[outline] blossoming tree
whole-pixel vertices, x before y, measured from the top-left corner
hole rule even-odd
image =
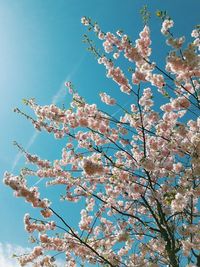
[[[107,77],[113,79],[123,94],[131,95],[132,103],[126,108],[106,93],[99,94],[104,104],[117,106],[120,110],[120,117],[101,111],[95,104],[88,104],[74,89],[70,82],[65,83],[72,95],[71,109],[61,108],[53,104],[49,106],[40,106],[32,99],[24,101],[36,113],[34,118],[17,109],[15,111],[25,116],[38,130],[53,133],[56,138],[64,138],[68,141],[63,149],[61,158],[51,162],[29,153],[16,143],[28,161],[35,168],[23,168],[18,176],[5,172],[4,183],[13,189],[16,197],[22,197],[42,214],[34,219],[27,213],[24,218],[25,228],[27,232],[32,234],[32,241],[36,245],[30,254],[17,257],[22,267],[31,262],[32,266],[56,266],[56,257],[52,252],[65,254],[66,260],[65,266],[71,267],[90,263],[96,266],[123,266],[127,267],[138,266],[200,266],[200,240],[199,207],[198,198],[200,194],[200,120],[199,116],[200,100],[200,58],[198,54],[200,47],[200,30],[198,26],[192,32],[193,41],[186,46],[184,37],[174,38],[171,29],[174,23],[164,12],[158,11],[157,15],[162,19],[161,31],[171,49],[166,60],[166,67],[162,69],[150,59],[151,51],[150,29],[146,24],[134,43],[121,31],[104,33],[97,24],[92,22],[89,18],[83,17],[82,22],[90,31],[94,31],[103,44],[105,54],[100,53],[88,36],[84,35],[84,41],[88,44],[89,49],[106,69]],[[85,208],[81,210],[81,218],[78,227],[69,225],[64,216],[56,211],[49,200],[41,197],[37,186],[31,187],[27,185],[26,176],[34,176],[41,178],[48,178],[47,184],[53,186],[61,183],[66,189],[66,195],[62,197],[64,201],[85,202]],[[128,73],[117,65],[119,56],[125,58],[130,68]],[[154,103],[153,96],[156,92],[165,104]],[[112,60],[107,57],[113,55]]]

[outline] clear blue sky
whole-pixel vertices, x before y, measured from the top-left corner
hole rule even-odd
[[[70,79],[74,83],[80,94],[86,98],[90,103],[99,101],[98,92],[104,90],[111,94],[116,95],[116,85],[105,77],[105,71],[103,67],[97,64],[93,56],[86,51],[85,46],[82,42],[82,36],[86,30],[80,22],[81,16],[89,16],[99,23],[105,31],[115,31],[122,28],[134,41],[142,27],[142,21],[139,14],[139,10],[144,4],[148,5],[152,15],[150,25],[152,33],[153,47],[152,59],[156,60],[162,65],[161,59],[167,51],[163,50],[165,39],[160,33],[160,21],[154,16],[156,9],[167,10],[176,23],[173,30],[178,37],[184,35],[189,39],[191,30],[199,22],[200,0],[170,0],[166,1],[156,0],[56,0],[0,0],[0,123],[1,127],[0,134],[0,176],[2,177],[5,170],[12,170],[13,166],[16,174],[24,162],[22,158],[14,165],[17,153],[11,142],[15,139],[26,148],[35,131],[28,121],[11,111],[17,106],[22,108],[22,98],[35,97],[40,105],[50,104],[54,96],[60,93],[57,99],[58,104],[69,102],[69,96],[63,94],[64,81]],[[23,200],[14,198],[10,189],[4,186],[1,181],[0,186],[0,208],[1,212],[0,229],[0,243],[7,243],[27,246],[27,237],[24,231],[23,218],[24,213],[32,210]],[[60,156],[62,142],[55,141],[53,137],[49,137],[45,134],[40,134],[28,150],[45,158],[54,159]],[[78,217],[72,215],[72,209],[68,206],[66,216],[72,219],[72,223],[76,221]],[[55,188],[49,189],[51,193],[57,193]]]

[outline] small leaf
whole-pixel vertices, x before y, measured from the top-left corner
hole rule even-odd
[[[161,17],[162,15],[162,11],[158,10],[156,12],[156,16]]]

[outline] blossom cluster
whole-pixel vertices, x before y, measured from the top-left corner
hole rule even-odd
[[[38,223],[36,222],[32,222],[32,224],[30,220],[30,216],[29,214],[25,214],[24,219],[25,228],[27,232],[32,233],[33,231],[37,231],[42,232],[49,230],[54,230],[56,226],[55,222],[53,221],[45,223],[42,221]]]
[[[200,59],[198,54],[199,42],[199,33],[196,29],[191,33],[195,40],[183,49],[184,37],[174,38],[171,32],[173,21],[168,19],[163,20],[161,31],[165,36],[170,50],[163,70],[154,62],[150,62],[151,48],[150,28],[145,26],[134,43],[121,31],[104,33],[97,23],[92,23],[91,19],[83,16],[82,23],[96,34],[102,42],[104,55],[92,48],[99,61],[106,69],[108,78],[112,79],[123,93],[127,93],[132,101],[131,105],[121,106],[108,93],[100,93],[101,101],[108,105],[112,105],[120,109],[112,115],[99,109],[96,104],[88,104],[74,89],[70,82],[65,83],[72,97],[71,107],[67,109],[52,105],[40,106],[32,100],[26,102],[34,112],[34,118],[26,116],[38,130],[53,133],[55,138],[62,138],[65,143],[59,158],[51,162],[29,153],[21,149],[29,163],[34,166],[34,170],[22,171],[18,177],[5,172],[4,183],[13,189],[16,197],[23,197],[35,207],[41,209],[42,219],[32,219],[29,214],[24,215],[25,230],[33,234],[37,243],[32,253],[18,258],[23,267],[29,262],[34,262],[35,266],[51,266],[53,257],[43,254],[50,252],[65,253],[67,267],[75,267],[77,259],[82,263],[116,266],[180,266],[188,260],[189,263],[200,261],[199,207],[200,185],[199,181],[200,169],[200,100],[199,95]],[[64,189],[61,198],[64,201],[78,202],[85,205],[80,212],[80,219],[76,229],[68,224],[65,214],[61,215],[50,207],[50,202],[46,199],[40,199],[39,188],[36,186],[28,188],[26,178],[33,175],[47,180],[47,186],[61,185]],[[131,64],[131,74],[116,65],[119,57]],[[25,114],[18,109],[17,113]],[[107,57],[112,54],[112,60]],[[52,215],[54,221],[49,220]]]
[[[108,105],[115,105],[116,101],[115,99],[110,97],[110,96],[105,93],[100,93],[101,101],[107,104]]]
[[[43,254],[43,250],[42,247],[38,246],[35,246],[32,252],[28,255],[27,255],[20,257],[19,262],[21,266],[23,266],[28,265],[26,264],[32,262]]]
[[[39,198],[40,194],[37,187],[33,187],[29,188],[26,186],[26,180],[19,176],[13,176],[9,173],[7,171],[4,175],[4,183],[12,188],[16,197],[24,197],[26,201],[31,203],[33,207],[37,207],[42,208],[44,209],[48,207],[50,203],[48,200],[49,199],[41,199]]]

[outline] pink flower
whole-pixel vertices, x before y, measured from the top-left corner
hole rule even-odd
[[[102,165],[95,163],[90,160],[86,159],[83,160],[83,165],[82,165],[84,170],[86,174],[90,176],[92,175],[99,174],[103,173],[104,169]]]
[[[108,105],[115,105],[116,104],[116,100],[115,99],[110,97],[110,96],[105,93],[100,93],[101,101]]]
[[[197,31],[196,29],[192,31],[191,36],[195,38],[199,37],[199,34],[198,29]]]
[[[33,253],[35,256],[39,256],[43,254],[42,251],[43,251],[42,247],[38,246],[36,247],[34,247]]]
[[[113,55],[114,59],[118,59],[118,58],[120,54],[118,53],[114,53]]]
[[[44,209],[40,211],[42,212],[40,213],[44,216],[42,217],[49,218],[51,216],[52,216],[53,213],[52,212],[50,209]]]
[[[155,166],[154,161],[149,158],[145,158],[141,160],[141,163],[142,167],[148,171],[150,171],[154,170]]]
[[[88,17],[82,17],[81,19],[81,23],[86,26],[88,26],[90,21],[88,21],[90,20],[86,18]]]
[[[100,31],[99,30],[98,37],[100,40],[106,39],[105,38],[105,34]]]
[[[174,109],[173,108],[172,104],[168,103],[166,104],[161,106],[160,109],[166,112],[170,112]]]
[[[177,110],[183,109],[187,109],[190,105],[190,104],[189,100],[185,97],[181,96],[183,97],[179,97],[173,100],[172,103],[172,107]]]
[[[175,164],[173,164],[173,168],[175,172],[179,174],[183,169],[183,165],[179,162]]]
[[[166,19],[162,24],[161,33],[165,35],[169,34],[168,33],[168,31],[172,26],[173,28],[174,23],[173,20]]]

